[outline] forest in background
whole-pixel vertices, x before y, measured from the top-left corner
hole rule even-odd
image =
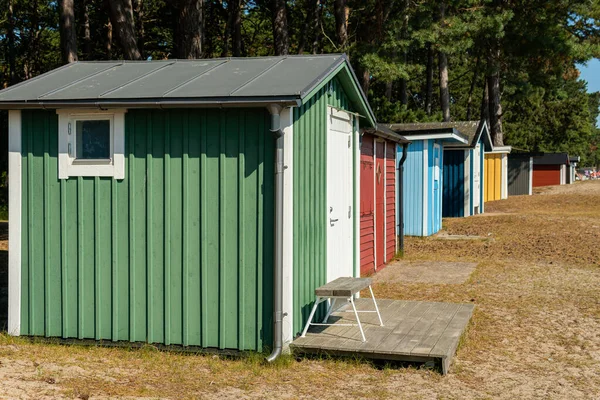
[[[580,80],[576,65],[600,56],[600,0],[179,0],[0,0],[2,17],[0,80],[5,87],[48,71],[65,63],[78,60],[141,59],[240,57],[299,54],[347,53],[379,122],[410,122],[488,119],[495,145],[510,145],[522,151],[564,151],[581,156],[583,166],[600,166],[600,130],[595,126],[600,104],[600,93],[588,93],[585,82]],[[6,132],[6,117],[3,113],[3,131]]]

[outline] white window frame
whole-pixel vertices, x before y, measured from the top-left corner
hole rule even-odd
[[[116,179],[124,179],[125,170],[124,166],[125,150],[125,114],[127,110],[123,109],[103,110],[92,110],[72,109],[70,110],[57,110],[59,121],[59,163],[58,174],[59,179],[67,179],[71,177],[85,176],[90,177],[112,177]],[[109,120],[111,135],[111,155],[110,160],[79,160],[75,159],[76,147],[76,121],[84,121],[88,120]],[[71,145],[71,155],[69,151],[69,145]]]

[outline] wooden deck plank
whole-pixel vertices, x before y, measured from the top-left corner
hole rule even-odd
[[[344,296],[349,297],[362,290],[367,288],[372,284],[372,280],[369,278],[362,278],[340,277],[315,289],[315,295],[324,297],[331,296]]]
[[[334,349],[345,340],[348,333],[353,329],[358,330],[358,327],[342,326],[332,327],[338,330],[327,330],[320,334],[316,334],[313,336],[315,339],[309,343],[313,347],[323,349]]]
[[[405,318],[398,324],[394,330],[394,333],[400,335],[407,335],[412,329],[416,323],[420,320],[421,316],[429,310],[433,305],[433,303],[427,302],[418,302],[413,309],[409,311]]]
[[[360,356],[373,359],[419,362],[433,361],[440,366],[443,374],[447,373],[461,336],[472,315],[474,307],[472,304],[459,304],[432,302],[402,301],[391,301],[383,299],[379,304],[386,306],[380,308],[385,327],[379,326],[375,313],[360,314],[367,342],[363,342],[357,326],[342,326],[338,324],[354,323],[355,317],[352,312],[339,312],[332,315],[334,325],[325,327],[319,326],[311,327],[305,338],[298,338],[290,345],[293,351],[299,353],[316,353],[323,352],[330,355],[347,356]],[[368,309],[371,299],[365,298],[365,302],[357,303],[358,309]],[[342,309],[351,309],[349,304]],[[367,322],[377,320],[377,324]]]
[[[385,327],[381,327],[373,328],[369,329],[368,336],[365,330],[365,336],[367,341],[358,346],[356,350],[358,352],[374,352],[379,346],[389,335],[393,333],[393,328],[389,328],[384,326]]]
[[[439,315],[444,312],[447,307],[447,303],[432,303],[430,308],[426,311],[419,315],[417,320],[410,331],[409,330],[393,351],[397,353],[411,354],[415,346],[419,343],[423,336],[426,336],[430,328]]]
[[[474,308],[473,305],[463,304],[458,310],[446,328],[443,334],[430,352],[430,355],[439,356],[447,356],[455,351],[459,340],[471,317]],[[455,348],[452,348],[453,344]]]
[[[384,325],[389,327],[392,329],[392,333],[382,340],[374,351],[385,354],[386,353],[392,353],[394,349],[403,337],[405,334],[393,332],[398,330],[398,328],[408,316],[413,309],[417,306],[418,302],[403,302],[393,306],[394,313],[384,318]]]
[[[431,326],[427,334],[422,336],[420,341],[410,353],[425,354],[429,354],[441,337],[449,324],[461,306],[458,304],[448,304],[448,306],[444,312],[439,314]]]
[[[334,348],[338,350],[355,351],[355,349],[363,343],[359,328],[357,326],[352,328],[354,329],[347,331],[345,340],[340,341]],[[366,327],[362,326],[365,332],[365,336],[371,331],[372,327]]]
[[[362,297],[358,299],[355,299],[355,303],[358,309],[371,310],[375,310],[372,299],[369,295],[369,297]],[[377,304],[380,311],[388,307],[396,301],[387,299],[379,299],[376,297]]]

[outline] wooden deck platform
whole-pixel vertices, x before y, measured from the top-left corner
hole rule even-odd
[[[300,337],[294,340],[290,347],[294,354],[326,354],[338,356],[358,356],[371,359],[412,362],[435,362],[443,374],[447,373],[460,339],[472,315],[474,308],[474,304],[464,304],[377,299],[384,326],[379,326],[376,313],[361,313],[360,316],[367,342],[362,343],[358,326],[337,326],[337,324],[346,324],[355,322],[354,313],[344,311],[352,308],[348,304],[330,317],[329,322],[335,324],[331,326],[312,326],[304,338]],[[371,298],[365,298],[356,300],[357,310],[374,310]]]

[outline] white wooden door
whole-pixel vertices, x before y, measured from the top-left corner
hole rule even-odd
[[[480,206],[481,180],[481,170],[480,145],[477,145],[474,150],[473,165],[473,202],[474,210],[476,214],[480,212],[479,206]]]
[[[442,219],[441,214],[442,187],[441,178],[441,145],[435,142],[433,146],[434,154],[433,186],[433,205],[432,232],[438,232],[441,228],[441,223]]]
[[[327,223],[328,228],[327,237],[327,282],[340,277],[352,277],[354,269],[353,262],[353,244],[352,237],[353,227],[352,211],[353,190],[352,145],[353,115],[328,107],[327,177],[327,201],[328,207],[327,214],[328,218]]]

